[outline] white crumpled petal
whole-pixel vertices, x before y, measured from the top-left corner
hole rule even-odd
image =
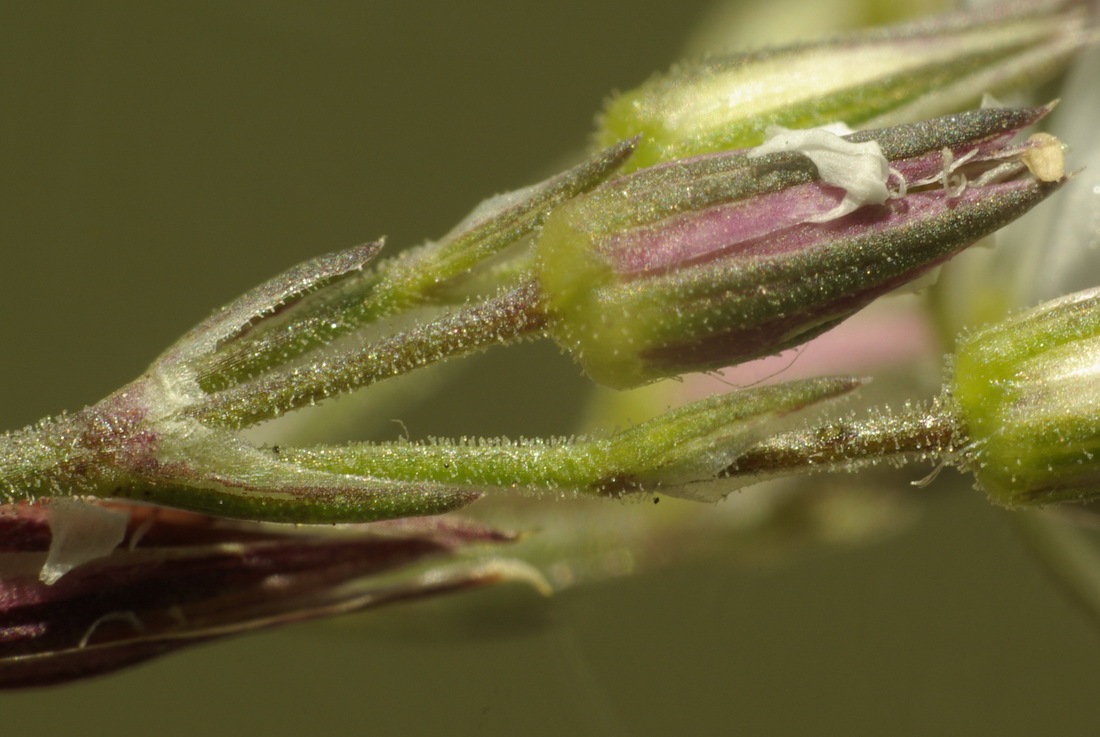
[[[51,501],[48,511],[48,520],[52,537],[46,561],[39,574],[39,579],[48,585],[52,585],[69,571],[89,561],[109,555],[124,540],[129,516],[94,504],[68,498],[58,498]]]
[[[890,173],[889,162],[876,141],[857,143],[850,142],[833,132],[835,126],[798,130],[787,129],[776,125],[766,127],[764,144],[748,151],[748,158],[758,158],[768,154],[783,152],[796,152],[807,156],[815,164],[822,182],[845,190],[844,200],[834,208],[816,217],[808,218],[806,222],[826,222],[843,216],[866,204],[883,204],[890,196],[887,184]]]

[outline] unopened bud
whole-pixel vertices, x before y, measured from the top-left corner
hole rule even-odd
[[[840,120],[853,128],[876,128],[943,114],[977,103],[984,93],[1003,91],[1026,82],[1032,83],[1057,71],[1071,55],[1090,41],[1082,10],[1063,10],[1065,3],[1031,2],[977,9],[893,27],[863,30],[835,39],[749,53],[711,57],[682,64],[613,99],[600,121],[597,142],[602,146],[640,134],[639,149],[627,166],[637,168],[709,152],[759,145],[768,125],[807,129]]]
[[[1100,289],[1093,289],[1059,298],[963,338],[956,352],[951,393],[969,439],[965,461],[979,483],[994,501],[1006,506],[1014,506],[1094,499],[1100,489]]]
[[[653,167],[610,181],[562,206],[549,217],[536,247],[539,279],[553,337],[579,361],[593,380],[622,389],[682,373],[710,370],[785,350],[819,335],[885,293],[915,279],[969,245],[1025,213],[1058,186],[1033,177],[1019,157],[1034,144],[1006,145],[1017,131],[1041,117],[1047,108],[981,110],[905,126],[848,135],[822,151],[817,141],[784,153],[725,152]],[[865,144],[881,151],[879,163],[864,167]],[[880,170],[882,190],[864,179]],[[855,162],[850,171],[842,164],[845,156]]]

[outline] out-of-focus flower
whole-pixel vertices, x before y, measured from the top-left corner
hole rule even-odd
[[[904,4],[877,0],[818,0],[810,4],[802,0],[773,0],[747,3],[736,0],[718,0],[705,10],[685,44],[683,57],[691,58],[756,49],[764,45],[774,47],[806,40],[829,38],[858,29],[907,22],[920,17],[928,18],[961,4],[944,0],[910,0]],[[975,7],[979,2],[970,2],[964,7]]]
[[[518,563],[502,562],[438,568],[423,574],[393,575],[417,564],[443,561],[470,547],[511,543],[515,535],[453,518],[422,518],[335,528],[296,528],[232,521],[146,506],[111,505],[112,512],[127,515],[127,543],[105,556],[79,566],[50,585],[40,580],[40,572],[51,544],[50,506],[22,504],[0,507],[0,689],[39,686],[101,674],[212,639],[513,579],[525,579],[542,586],[537,574]]]
[[[800,129],[841,121],[854,128],[882,127],[939,115],[976,103],[981,96],[1050,75],[1089,40],[1082,8],[1065,10],[1065,2],[1029,2],[973,10],[882,29],[864,30],[835,39],[752,53],[719,56],[681,65],[612,100],[600,121],[597,141],[604,144],[640,134],[639,150],[627,166],[636,168],[713,151],[758,145],[770,123]]]
[[[1100,486],[1100,290],[1092,289],[1057,299],[962,338],[955,355],[950,393],[967,436],[963,459],[983,488],[995,502],[1008,506],[1094,499]]]
[[[775,153],[757,157],[743,151],[705,156],[654,167],[611,181],[563,205],[548,218],[536,249],[539,279],[553,337],[576,357],[593,380],[619,389],[678,374],[713,369],[784,350],[824,332],[880,296],[913,279],[1032,208],[1059,185],[1061,174],[1033,176],[1028,171],[1040,143],[1007,144],[1018,131],[1041,117],[1047,108],[976,110],[921,123],[836,138],[841,156],[848,146],[880,146],[881,191],[866,186],[864,166],[857,166],[855,185],[845,184],[845,172],[830,185],[820,180],[823,165],[813,153]],[[847,205],[854,189],[861,195],[853,206]]]
[[[1100,143],[1094,120],[1100,112],[1100,89],[1095,76],[1100,66],[1100,48],[1091,48],[1078,56],[1060,92],[1063,100],[1043,123],[1046,130],[1071,144],[1067,153],[1067,169],[1073,172],[1073,183],[1026,218],[1003,229],[994,236],[996,249],[972,249],[946,267],[932,295],[936,318],[944,344],[949,346],[960,329],[999,321],[1012,311],[1032,307],[1044,301],[1100,284]]]

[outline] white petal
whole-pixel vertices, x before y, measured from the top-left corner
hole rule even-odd
[[[100,506],[70,498],[58,498],[51,502],[48,511],[48,519],[52,537],[46,561],[39,574],[39,579],[50,586],[72,569],[92,560],[109,555],[123,540],[129,518],[126,514],[110,510]]]
[[[810,222],[824,222],[841,217],[866,204],[883,204],[890,196],[887,183],[890,172],[889,163],[876,141],[857,143],[848,141],[825,128],[798,130],[785,129],[779,126],[767,126],[764,143],[748,152],[749,159],[779,152],[795,152],[807,155],[816,166],[822,182],[845,190],[844,200],[831,210],[806,220]]]

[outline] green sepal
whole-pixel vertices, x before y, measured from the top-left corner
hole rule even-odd
[[[510,441],[502,439],[389,443],[280,450],[283,461],[329,473],[375,476],[477,490],[511,488],[546,492],[620,496],[625,493],[660,491],[674,495],[681,485],[712,478],[765,433],[774,431],[783,418],[806,407],[855,389],[862,381],[850,378],[821,378],[712,396],[676,409],[609,437]]]

